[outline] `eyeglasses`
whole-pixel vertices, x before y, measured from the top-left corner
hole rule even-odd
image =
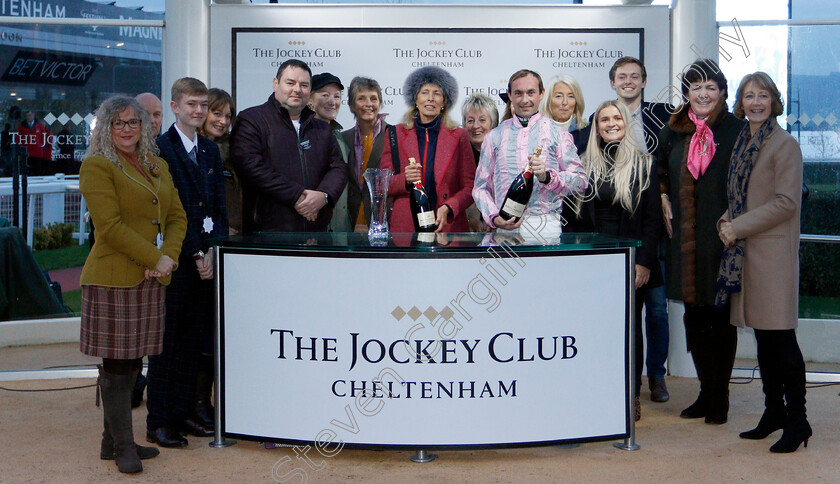
[[[141,120],[136,118],[132,118],[131,120],[125,121],[119,119],[115,120],[110,123],[112,128],[119,131],[123,129],[127,124],[131,129],[135,129],[140,126]]]

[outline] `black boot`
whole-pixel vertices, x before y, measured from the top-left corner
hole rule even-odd
[[[708,381],[706,377],[707,369],[707,355],[704,355],[700,349],[696,347],[691,353],[694,364],[700,383],[700,392],[695,402],[680,412],[680,418],[694,419],[707,417],[708,409]]]
[[[708,412],[709,380],[709,370],[708,329],[704,327],[703,323],[696,313],[698,309],[687,306],[684,316],[684,322],[686,333],[686,345],[691,355],[700,384],[700,392],[695,402],[681,412],[679,417],[688,419],[705,418]]]
[[[715,312],[713,325],[709,333],[710,349],[710,382],[711,392],[709,398],[708,412],[705,419],[705,423],[719,425],[727,422],[729,406],[729,386],[737,348],[737,329],[729,323],[728,313]]]
[[[147,378],[141,373],[143,372],[138,372],[138,375],[136,379],[132,393],[132,397],[131,404],[132,408],[137,408],[142,404],[143,398],[143,394],[147,385]]]
[[[138,453],[138,448],[134,441],[131,408],[131,395],[136,376],[136,371],[126,375],[118,375],[107,373],[100,366],[99,373],[99,381],[105,418],[112,441],[114,459],[120,472],[127,473],[137,473],[142,471],[142,466]]]
[[[757,346],[757,357],[761,375],[763,392],[765,396],[765,410],[758,424],[754,429],[740,433],[740,437],[745,439],[758,440],[765,438],[775,431],[783,428],[786,420],[786,413],[784,403],[784,392],[779,363],[782,356],[779,353],[779,343],[775,337],[776,331],[755,329],[755,334]]]
[[[807,442],[813,433],[806,417],[806,392],[805,365],[796,339],[794,330],[785,330],[784,341],[781,351],[783,368],[782,377],[786,406],[787,418],[781,439],[769,448],[772,453],[790,453],[796,451],[803,442],[807,448]]]
[[[785,414],[783,409],[780,414],[777,410],[773,410],[766,408],[757,426],[753,429],[740,433],[738,437],[753,440],[760,440],[765,438],[775,431],[784,428]]]
[[[196,396],[195,419],[206,427],[212,430],[215,429],[215,413],[214,408],[211,403],[211,394],[214,379],[213,362],[212,357],[206,358],[203,354],[201,366],[197,375]]]

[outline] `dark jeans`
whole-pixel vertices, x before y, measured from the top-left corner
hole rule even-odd
[[[644,300],[645,312],[645,328],[647,339],[647,352],[645,361],[648,378],[660,378],[666,375],[665,363],[668,357],[669,343],[669,326],[665,285],[663,285],[645,290]]]

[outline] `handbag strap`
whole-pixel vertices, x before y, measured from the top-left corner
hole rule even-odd
[[[395,126],[391,125],[388,128],[390,143],[392,162],[394,169],[394,174],[396,175],[400,173],[400,166],[398,149],[396,131]]]

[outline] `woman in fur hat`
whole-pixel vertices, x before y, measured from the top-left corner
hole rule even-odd
[[[727,108],[727,81],[717,64],[711,59],[699,59],[686,69],[682,78],[682,94],[689,100],[679,108],[659,134],[657,156],[660,164],[663,213],[670,240],[665,277],[669,299],[682,300],[686,306],[684,318],[687,348],[691,353],[700,383],[700,392],[696,401],[680,413],[682,418],[704,418],[707,424],[721,424],[727,422],[729,385],[737,344],[736,328],[730,324],[729,308],[716,306],[716,282],[724,245],[718,237],[717,220],[727,209],[727,176],[733,148],[745,123],[732,115]]]
[[[414,232],[414,227],[409,201],[409,184],[422,182],[435,210],[437,232],[469,232],[466,210],[473,202],[471,191],[474,183],[475,165],[467,132],[448,117],[457,97],[457,83],[452,75],[443,69],[433,66],[426,66],[412,72],[405,81],[403,93],[409,108],[404,117],[403,122],[396,127],[397,141],[396,156],[392,155],[392,144],[387,139],[381,161],[382,168],[395,170],[389,188],[389,195],[394,199],[390,225],[392,232]],[[414,158],[415,164],[409,165],[409,158]]]

